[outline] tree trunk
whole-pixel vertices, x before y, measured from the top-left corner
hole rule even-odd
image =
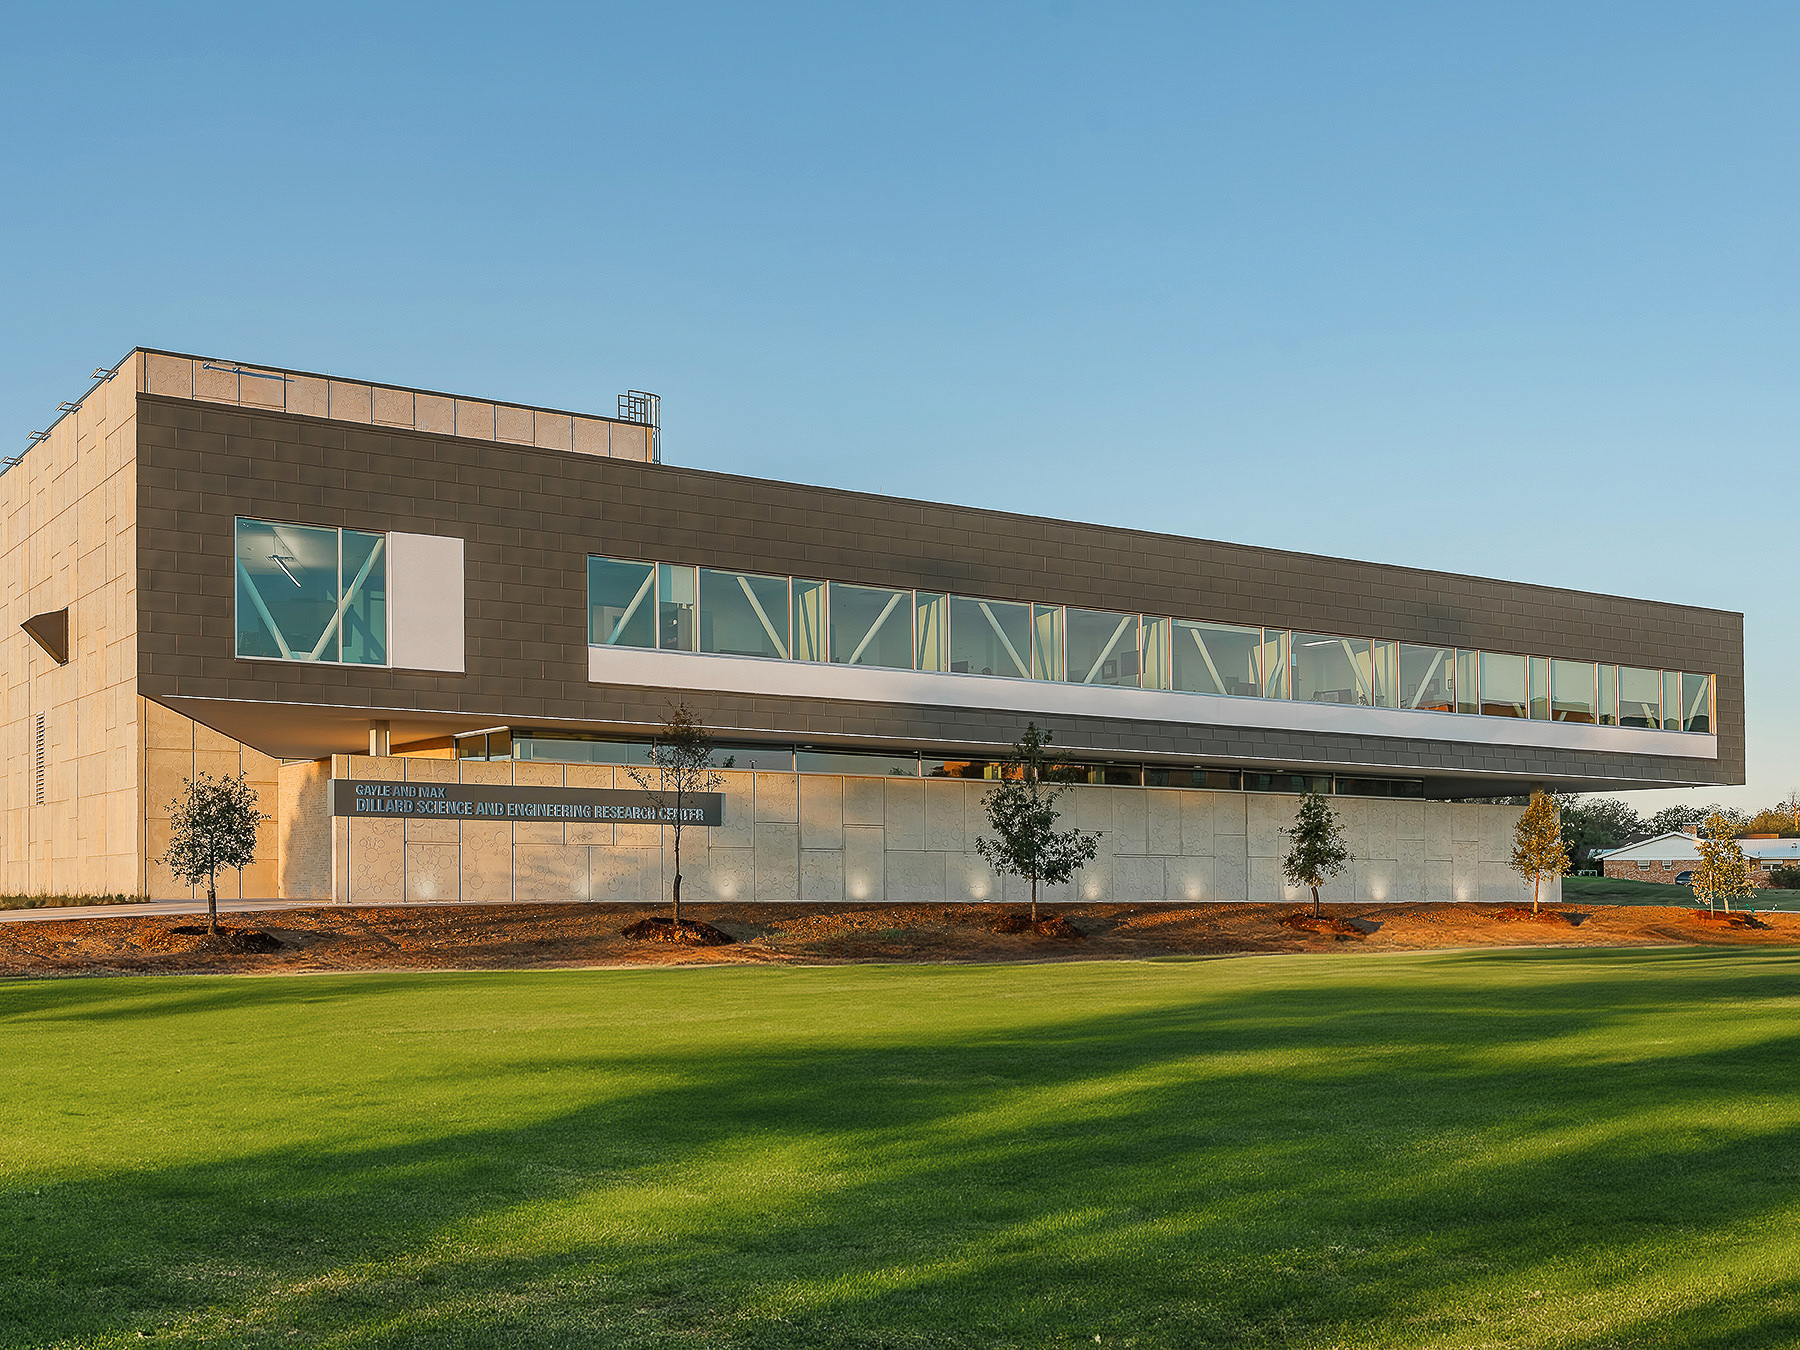
[[[209,872],[208,885],[208,935],[217,936],[217,926],[216,888],[214,875]]]
[[[1311,889],[1314,902],[1314,918],[1322,917],[1322,911],[1318,885],[1313,885]]]
[[[1035,926],[1038,918],[1037,905],[1037,877],[1034,872],[1031,878],[1030,911],[1031,922]]]
[[[1534,885],[1533,902],[1532,911],[1535,916],[1539,911],[1539,897],[1541,885],[1541,874],[1533,874]]]
[[[680,833],[677,828],[674,839],[674,875],[672,893],[672,921],[674,929],[679,933],[681,920],[680,915],[681,877],[680,864]]]

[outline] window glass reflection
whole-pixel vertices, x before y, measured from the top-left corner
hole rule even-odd
[[[797,660],[820,662],[828,660],[827,634],[825,625],[827,584],[822,581],[795,579],[792,583],[792,605],[793,658]]]
[[[1033,616],[1030,604],[955,596],[951,598],[950,665],[951,672],[1030,678]]]
[[[1294,633],[1292,640],[1292,696],[1294,700],[1369,706],[1373,699],[1373,662],[1371,641],[1316,634]]]
[[[1480,653],[1480,707],[1483,714],[1491,716],[1525,718],[1528,712],[1527,661],[1524,656],[1489,653]]]
[[[925,671],[945,671],[948,667],[948,597],[942,594],[915,592],[915,630],[917,648],[916,668]]]
[[[651,564],[590,557],[588,561],[589,637],[590,644],[648,648],[655,646],[655,567]]]
[[[829,618],[832,663],[910,669],[913,663],[912,592],[835,583],[830,583]]]
[[[1444,712],[1455,710],[1455,653],[1451,648],[1399,643],[1397,657],[1399,706],[1403,708]]]
[[[1456,711],[1461,714],[1478,714],[1481,710],[1479,694],[1480,652],[1458,648],[1454,691],[1456,700]]]
[[[1679,730],[1681,725],[1682,705],[1681,677],[1679,672],[1665,671],[1663,675],[1662,690],[1663,688],[1662,727],[1667,730]]]
[[[1557,660],[1551,663],[1552,699],[1552,720],[1591,723],[1598,722],[1596,695],[1597,687],[1596,666],[1592,663]]]
[[[387,664],[386,641],[387,634],[385,534],[345,530],[341,534],[341,659],[347,663],[377,665]]]
[[[1206,623],[1175,619],[1171,641],[1172,685],[1177,690],[1241,696],[1261,695],[1258,660],[1263,638],[1263,629]]]
[[[1259,660],[1263,678],[1263,693],[1265,697],[1283,699],[1289,698],[1289,657],[1290,635],[1286,630],[1265,629]]]
[[[699,644],[702,651],[736,655],[781,658],[788,657],[788,578],[699,569]]]
[[[1529,657],[1528,662],[1530,697],[1530,717],[1537,720],[1550,720],[1549,662],[1543,657]]]
[[[1621,666],[1618,670],[1619,687],[1618,692],[1620,726],[1654,728],[1661,726],[1661,677],[1659,671]]]
[[[1598,693],[1598,722],[1603,725],[1618,725],[1618,666],[1603,664],[1598,667],[1599,680]]]
[[[1681,678],[1682,684],[1682,718],[1681,729],[1690,732],[1709,733],[1712,725],[1711,706],[1712,679],[1704,674],[1683,674]]]
[[[665,650],[696,651],[696,619],[695,568],[660,564],[659,569],[658,635],[659,645]]]
[[[339,657],[337,609],[340,583],[338,530],[239,519],[235,531],[238,655],[313,661],[336,661]]]
[[[1169,689],[1169,643],[1172,630],[1171,620],[1163,617],[1143,616],[1140,625],[1141,656],[1140,665],[1140,679],[1143,688]]]
[[[1065,640],[1065,627],[1064,612],[1061,606],[1038,605],[1033,608],[1033,678],[1041,680],[1060,680],[1064,678]]]
[[[1071,608],[1067,612],[1067,678],[1069,682],[1134,687],[1139,686],[1139,616]]]

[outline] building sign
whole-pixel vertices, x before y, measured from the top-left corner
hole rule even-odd
[[[331,806],[333,816],[375,819],[451,819],[493,822],[676,824],[676,809],[672,803],[659,809],[649,793],[639,791],[519,786],[332,779]],[[720,826],[723,822],[723,793],[694,793],[683,796],[679,823],[692,826]]]

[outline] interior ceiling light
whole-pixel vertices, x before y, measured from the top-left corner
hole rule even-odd
[[[286,558],[279,554],[270,554],[271,558],[297,587],[301,587],[303,583],[289,565],[290,559]]]

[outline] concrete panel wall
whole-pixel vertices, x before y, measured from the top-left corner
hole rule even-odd
[[[91,393],[0,479],[0,660],[5,680],[4,710],[0,714],[0,822],[0,884],[12,894],[129,894],[142,892],[140,787],[142,770],[140,712],[136,689],[138,623],[136,561],[136,369],[130,364]],[[69,612],[69,661],[60,666],[19,628],[23,620],[66,607]],[[43,801],[36,794],[34,719],[44,718],[45,745]]]
[[[948,903],[1025,900],[1029,889],[1015,877],[998,878],[973,848],[987,827],[981,804],[989,783],[726,772],[724,824],[682,831],[683,898],[696,901]],[[335,868],[334,898],[354,902],[586,900],[647,903],[666,899],[675,868],[672,833],[660,827],[351,819],[330,820],[332,864],[300,863],[298,849],[284,855],[284,898],[316,898],[308,879]],[[1065,820],[1100,833],[1099,856],[1068,885],[1040,889],[1041,900],[1101,902],[1299,900],[1300,893],[1282,884],[1279,862],[1299,800],[1291,796],[1079,785],[1064,800]],[[1329,902],[1514,901],[1526,892],[1505,864],[1520,807],[1335,798],[1357,857],[1351,868],[1322,892]],[[343,778],[631,788],[625,774],[607,767],[336,756],[329,771]],[[312,825],[283,821],[286,837],[320,838],[324,793],[309,798]]]
[[[144,880],[143,892],[154,899],[204,898],[205,886],[188,886],[177,881],[159,861],[169,844],[169,806],[184,793],[186,783],[201,771],[226,778],[243,774],[257,794],[258,809],[270,818],[259,828],[255,861],[244,870],[220,872],[215,883],[219,898],[269,898],[278,894],[282,819],[305,820],[304,810],[285,810],[278,784],[280,762],[151,701],[140,699],[139,715],[143,739],[142,755],[144,788],[142,796]]]

